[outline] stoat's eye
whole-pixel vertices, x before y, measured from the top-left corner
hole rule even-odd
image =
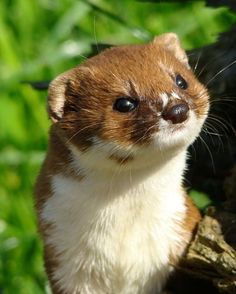
[[[130,112],[134,110],[135,110],[138,105],[138,100],[128,97],[119,97],[115,102],[113,106],[113,109],[119,112],[126,113],[126,112]]]
[[[179,74],[177,74],[175,79],[176,85],[180,88],[184,90],[188,88],[188,84],[184,78]]]

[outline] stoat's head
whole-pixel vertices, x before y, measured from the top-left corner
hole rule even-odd
[[[69,148],[75,153],[85,156],[89,159],[105,166],[111,162],[121,165],[135,164],[136,160],[140,162],[144,158],[143,164],[147,164],[159,157],[186,149],[198,135],[208,112],[208,95],[206,90],[198,81],[190,69],[186,54],[180,45],[177,37],[173,32],[156,37],[150,44],[115,47],[106,50],[75,68],[57,77],[50,85],[48,105],[49,113],[54,123],[54,130],[61,135]],[[150,162],[147,159],[146,154],[150,154]]]

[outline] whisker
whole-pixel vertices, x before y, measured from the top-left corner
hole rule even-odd
[[[216,132],[214,133],[220,136],[224,136],[221,134],[219,134],[217,128],[216,128],[207,121],[206,120],[203,126],[204,129],[205,127],[209,129],[214,132]]]
[[[208,68],[209,65],[215,62],[215,60],[216,60],[221,57],[225,55],[227,53],[222,52],[224,53],[217,54],[214,58],[212,58],[206,63],[205,64],[197,75],[197,78],[199,78],[206,68]]]
[[[207,134],[219,137],[223,136],[219,134],[214,132],[210,132],[207,128],[204,129],[203,127],[202,131],[203,131]]]
[[[230,130],[234,132],[235,132],[234,128],[233,127],[230,123],[225,120],[223,120],[223,118],[218,116],[218,115],[211,113],[209,113],[208,118],[208,119],[219,123],[219,125],[221,125],[223,130],[229,131]]]
[[[204,129],[205,127],[206,126],[215,132],[216,132],[217,134],[220,129],[223,134],[218,134],[217,138],[219,139],[220,145],[224,151],[225,145],[225,140],[223,143],[223,138],[224,138],[228,141],[226,142],[230,142],[229,134],[228,132],[228,128],[224,123],[219,120],[218,119],[214,120],[215,118],[208,117],[206,122],[204,124]],[[217,127],[217,130],[212,123],[216,123]]]
[[[224,96],[219,97],[215,98],[211,97],[210,102],[214,102],[212,103],[219,102],[231,102],[236,103],[236,97]]]
[[[208,151],[210,158],[213,170],[214,174],[216,171],[215,166],[213,158],[213,156],[210,149],[204,139],[199,135],[199,138],[206,148],[207,152]]]
[[[94,126],[99,125],[99,123],[95,123],[97,124],[94,124],[86,126],[83,128],[75,132],[66,142],[66,144],[70,143],[73,138],[78,135],[83,131],[89,128]]]
[[[205,127],[203,127],[202,132],[206,134],[206,135],[210,137],[211,141],[211,142],[214,146],[214,143],[213,136],[217,137],[217,138],[219,141],[219,148],[222,148],[224,151],[224,146],[222,138],[222,135],[221,135],[217,133],[207,131],[209,130]]]
[[[202,51],[200,51],[198,55],[198,57],[195,65],[193,71],[195,73],[197,69],[199,62],[200,58],[202,55]]]
[[[236,64],[236,60],[233,61],[222,69],[211,78],[205,85],[208,86],[209,84],[210,83],[219,75],[223,72],[228,69],[235,64]]]

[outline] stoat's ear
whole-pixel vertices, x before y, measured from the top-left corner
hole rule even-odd
[[[173,53],[176,58],[187,67],[190,68],[189,64],[188,63],[188,58],[185,51],[184,50],[181,46],[180,43],[178,36],[174,33],[165,33],[167,34],[163,34],[154,38],[153,43],[163,47]]]
[[[69,85],[74,82],[75,74],[75,69],[72,69],[62,74],[57,77],[50,83],[48,93],[48,104],[47,106],[49,115],[53,122],[57,122],[58,121],[63,117],[64,111],[64,107],[66,99],[66,92]]]

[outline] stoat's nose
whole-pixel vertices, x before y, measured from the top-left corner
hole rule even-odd
[[[181,102],[181,103],[173,105],[169,107],[167,105],[167,108],[163,111],[162,116],[164,120],[169,120],[174,124],[182,123],[183,122],[187,119],[189,110],[189,107],[187,103],[185,102]]]

